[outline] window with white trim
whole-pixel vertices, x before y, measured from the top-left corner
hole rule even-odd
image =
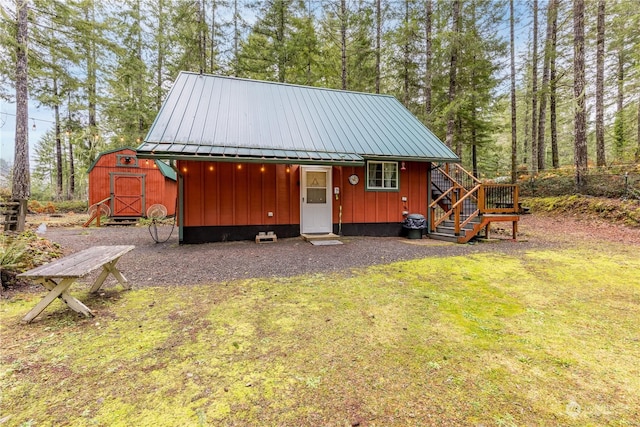
[[[367,164],[367,189],[372,190],[398,190],[399,186],[398,166],[398,162],[368,161]]]

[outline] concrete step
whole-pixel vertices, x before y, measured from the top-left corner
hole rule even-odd
[[[306,241],[310,241],[331,240],[339,240],[340,236],[337,235],[333,233],[304,233],[300,236]]]

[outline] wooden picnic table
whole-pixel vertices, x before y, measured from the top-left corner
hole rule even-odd
[[[59,297],[73,310],[88,317],[93,317],[93,312],[81,302],[68,293],[68,289],[74,281],[102,267],[102,271],[90,288],[90,292],[94,293],[98,291],[108,276],[112,274],[125,289],[130,289],[128,281],[115,266],[121,256],[133,250],[136,246],[130,245],[122,245],[118,246],[95,246],[56,260],[18,275],[18,277],[30,279],[41,284],[49,289],[49,293],[21,320],[27,324],[36,317],[54,300]]]

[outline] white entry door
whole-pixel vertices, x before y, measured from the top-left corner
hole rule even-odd
[[[301,233],[328,233],[332,232],[332,204],[331,167],[315,166],[301,166]]]

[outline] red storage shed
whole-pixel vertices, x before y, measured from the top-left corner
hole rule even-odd
[[[98,157],[88,170],[89,182],[89,206],[102,202],[107,204],[111,211],[110,216],[119,219],[145,217],[149,207],[155,204],[160,204],[166,207],[168,217],[175,215],[177,192],[177,179],[176,172],[166,163],[160,160],[146,159],[138,159],[136,150],[129,148],[120,148],[100,153]]]

